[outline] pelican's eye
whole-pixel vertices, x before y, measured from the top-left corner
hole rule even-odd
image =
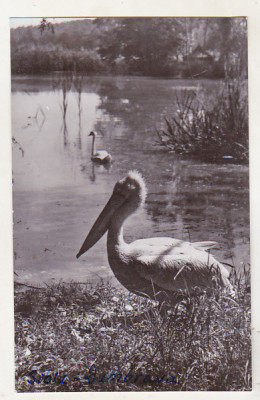
[[[127,188],[131,190],[135,190],[136,189],[136,185],[135,184],[131,182],[127,182]]]
[[[136,183],[131,180],[125,178],[123,179],[117,183],[114,189],[114,193],[127,197],[137,189],[137,187]]]

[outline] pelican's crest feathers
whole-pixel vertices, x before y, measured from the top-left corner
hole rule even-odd
[[[147,190],[145,180],[144,178],[139,171],[135,170],[130,170],[127,175],[127,177],[136,181],[139,185],[141,190],[140,192],[141,204],[142,204],[145,202],[147,194]]]

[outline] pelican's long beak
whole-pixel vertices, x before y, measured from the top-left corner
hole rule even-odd
[[[89,249],[104,235],[108,228],[111,218],[119,207],[126,201],[126,197],[120,194],[113,193],[109,200],[97,219],[90,231],[78,253],[76,256],[78,258]]]

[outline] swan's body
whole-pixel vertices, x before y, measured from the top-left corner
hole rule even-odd
[[[95,142],[96,136],[96,132],[93,131],[88,135],[93,137],[92,143],[91,158],[92,161],[102,164],[110,163],[112,161],[112,157],[111,156],[106,150],[96,151]]]
[[[96,221],[77,255],[77,258],[94,245],[108,229],[107,246],[108,258],[110,266],[119,282],[129,290],[139,295],[146,296],[153,298],[161,302],[166,301],[174,304],[181,299],[184,291],[192,294],[215,285],[217,279],[221,287],[227,287],[232,293],[232,287],[228,279],[229,274],[224,266],[205,250],[214,247],[215,242],[201,242],[191,243],[180,240],[165,237],[161,237],[137,240],[129,244],[124,241],[122,225],[125,219],[144,203],[146,195],[145,183],[139,173],[130,171],[126,177],[116,183],[112,196]]]

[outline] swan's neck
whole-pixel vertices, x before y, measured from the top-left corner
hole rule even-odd
[[[92,145],[92,149],[91,154],[92,156],[96,154],[95,141],[95,135],[93,135]]]

